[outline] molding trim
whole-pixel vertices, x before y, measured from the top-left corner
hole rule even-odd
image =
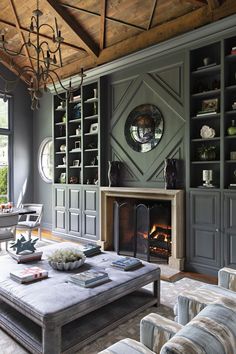
[[[85,83],[92,79],[96,79],[102,76],[110,74],[119,70],[127,68],[134,64],[138,64],[147,60],[151,60],[157,56],[166,54],[166,52],[170,53],[174,51],[193,47],[202,44],[203,40],[207,44],[211,41],[216,40],[219,36],[225,36],[231,33],[235,36],[236,26],[236,14],[235,14],[192,31],[183,34],[158,44],[128,55],[87,71],[86,72],[86,76],[84,80]],[[74,86],[79,83],[79,76],[75,77],[72,77]],[[68,85],[70,78],[62,81],[64,85]],[[52,86],[48,86],[52,93],[55,92]],[[56,84],[56,89],[60,89],[59,85]]]

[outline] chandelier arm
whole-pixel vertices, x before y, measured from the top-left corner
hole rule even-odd
[[[80,84],[76,88],[72,88],[71,86],[67,88],[63,85],[60,78],[56,72],[52,70],[49,70],[48,77],[49,75],[51,79],[54,83],[54,80],[50,74],[51,73],[55,75],[62,89],[63,89],[68,92],[74,92],[78,90],[82,85],[83,83],[83,79],[84,75],[82,73],[81,77],[81,81]]]
[[[59,96],[57,97],[63,101],[66,101],[67,100],[67,96],[66,98],[60,95],[57,89],[53,78],[50,74],[49,72],[48,75],[49,76],[51,80],[55,91],[57,96]],[[66,94],[68,91],[60,82],[60,84],[65,91],[66,89]]]
[[[2,47],[5,52],[11,56],[13,56],[13,57],[21,55],[22,51],[25,45],[26,46],[28,43],[27,42],[23,43],[19,51],[17,52],[14,51],[9,49],[6,47],[4,41]]]
[[[46,23],[44,24],[45,23],[41,24],[38,28],[38,30],[39,30],[45,26],[45,27],[49,27],[52,31],[55,36],[55,31],[53,27],[50,25]]]

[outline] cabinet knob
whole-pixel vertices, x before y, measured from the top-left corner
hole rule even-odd
[[[214,230],[217,232],[219,232],[219,229],[217,228]]]

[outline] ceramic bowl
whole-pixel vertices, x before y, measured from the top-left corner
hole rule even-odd
[[[82,256],[82,258],[76,261],[72,262],[67,262],[65,263],[61,262],[57,262],[49,261],[50,266],[54,269],[57,270],[63,271],[67,271],[71,270],[76,269],[83,265],[85,261],[86,257],[84,256]]]

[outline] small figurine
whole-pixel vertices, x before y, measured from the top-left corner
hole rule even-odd
[[[31,240],[26,240],[26,239],[22,234],[20,239],[19,239],[10,246],[10,248],[16,249],[16,254],[23,254],[34,253],[36,249],[35,246],[35,244],[38,240],[38,238],[34,239],[35,240],[29,239]]]

